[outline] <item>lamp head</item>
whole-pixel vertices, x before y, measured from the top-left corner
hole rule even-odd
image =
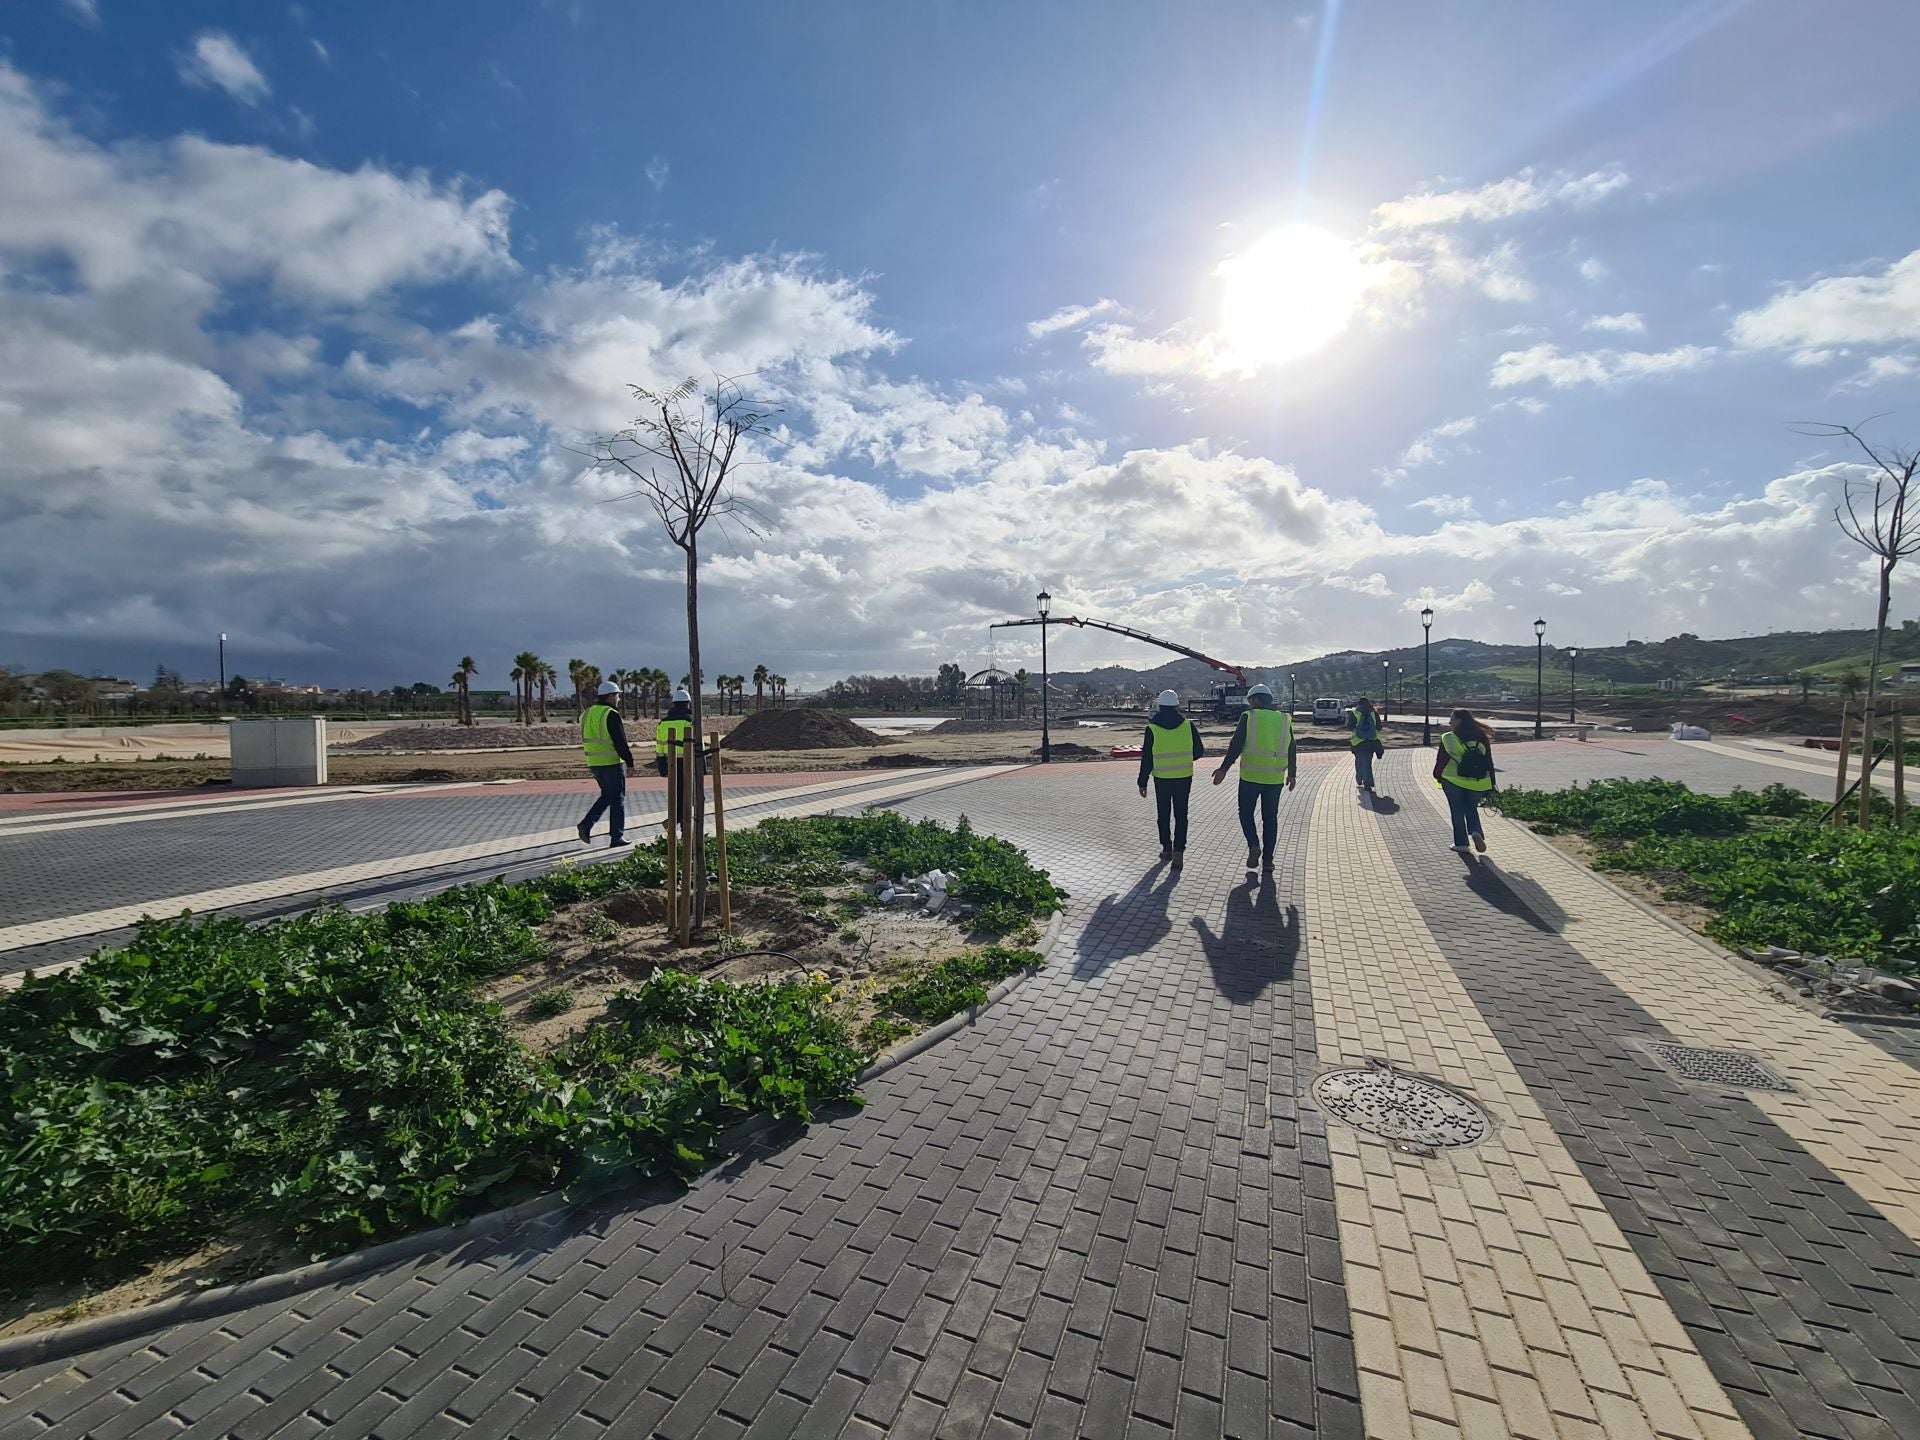
[[[1036,598],[1040,615],[1044,617],[1048,615],[1052,598],[1050,594],[1043,590]]]
[[[1546,627],[1546,623],[1542,617],[1534,622],[1534,631],[1537,638],[1543,637]]]
[[[1434,613],[1433,609],[1429,606],[1423,608],[1420,614],[1424,628],[1430,629],[1433,621]]]
[[[1577,659],[1578,651],[1574,648],[1569,648],[1566,652],[1570,661],[1576,659]]]

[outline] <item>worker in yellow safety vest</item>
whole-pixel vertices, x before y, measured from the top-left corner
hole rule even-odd
[[[1145,728],[1138,781],[1139,793],[1145,797],[1150,777],[1154,786],[1162,861],[1170,861],[1174,870],[1183,867],[1187,837],[1189,805],[1195,759],[1204,754],[1204,747],[1195,726],[1179,711],[1179,693],[1168,689],[1158,695],[1156,711]]]
[[[1238,801],[1239,818],[1248,847],[1246,869],[1251,872],[1258,865],[1264,875],[1273,874],[1279,800],[1282,788],[1293,789],[1296,783],[1297,748],[1290,714],[1276,709],[1270,687],[1256,683],[1247,693],[1249,708],[1241,717],[1227,752],[1213,775],[1213,785],[1220,785],[1237,758],[1240,766]],[[1255,807],[1260,811],[1261,829],[1255,832]]]
[[[1433,776],[1447,797],[1452,825],[1452,849],[1465,854],[1470,840],[1475,850],[1485,854],[1486,846],[1479,810],[1480,804],[1497,787],[1497,774],[1492,755],[1493,733],[1465,708],[1453,710],[1434,757]]]
[[[625,778],[633,773],[634,763],[618,708],[619,686],[605,680],[598,686],[595,703],[581,715],[581,731],[585,762],[600,791],[596,800],[576,829],[582,843],[589,843],[593,826],[604,812],[609,815],[610,847],[625,846]],[[615,704],[605,703],[612,696]]]
[[[693,725],[690,693],[684,685],[673,690],[668,712],[655,726],[655,769],[660,776],[667,776],[669,746],[677,742],[683,747],[693,743]],[[685,825],[691,812],[691,790],[683,787],[678,798],[676,820]]]

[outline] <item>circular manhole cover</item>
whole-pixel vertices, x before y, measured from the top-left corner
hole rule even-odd
[[[1312,1082],[1313,1099],[1329,1116],[1349,1126],[1399,1144],[1433,1148],[1454,1148],[1475,1145],[1487,1137],[1493,1127],[1489,1115],[1469,1097],[1421,1077],[1382,1067],[1331,1070]]]

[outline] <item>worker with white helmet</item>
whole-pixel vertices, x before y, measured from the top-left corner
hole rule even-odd
[[[677,742],[684,746],[692,743],[694,737],[690,691],[683,684],[672,691],[668,711],[656,726],[655,743],[655,769],[660,776],[667,776],[669,745]],[[690,811],[691,795],[684,787],[679,796],[676,818],[680,823],[686,823]]]
[[[1187,838],[1189,805],[1195,759],[1206,753],[1199,735],[1191,721],[1181,713],[1179,693],[1169,689],[1159,693],[1156,710],[1145,728],[1138,782],[1140,794],[1146,796],[1150,777],[1154,787],[1162,859],[1177,869],[1183,866]]]
[[[1290,714],[1276,709],[1271,688],[1258,683],[1248,690],[1249,709],[1241,716],[1229,748],[1212,777],[1213,784],[1219,786],[1237,758],[1241,767],[1237,810],[1248,847],[1246,869],[1251,872],[1258,865],[1264,875],[1273,874],[1279,800],[1282,788],[1294,789],[1296,782],[1297,749]],[[1255,808],[1259,808],[1261,828],[1255,831]]]
[[[625,805],[625,778],[634,772],[634,759],[625,735],[618,704],[620,688],[611,681],[602,681],[597,688],[595,703],[581,714],[582,742],[586,763],[599,788],[599,796],[576,829],[582,843],[589,843],[593,826],[605,812],[609,817],[610,846],[624,846]]]

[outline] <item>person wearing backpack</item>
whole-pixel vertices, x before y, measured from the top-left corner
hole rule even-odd
[[[1368,698],[1362,696],[1348,713],[1347,724],[1354,762],[1356,786],[1370,794],[1375,792],[1374,761],[1385,752],[1379,737],[1384,716],[1377,712]]]
[[[1486,848],[1479,812],[1480,803],[1494,789],[1496,777],[1492,756],[1493,733],[1466,709],[1453,710],[1447,730],[1442,732],[1432,774],[1446,794],[1452,821],[1453,839],[1451,848],[1460,853],[1468,852],[1470,838],[1475,849],[1485,854]]]
[[[1139,793],[1146,796],[1150,777],[1154,787],[1162,861],[1169,861],[1174,869],[1182,869],[1187,839],[1189,806],[1196,759],[1205,753],[1198,731],[1179,709],[1179,693],[1168,689],[1158,695],[1155,712],[1145,728],[1138,781]]]

